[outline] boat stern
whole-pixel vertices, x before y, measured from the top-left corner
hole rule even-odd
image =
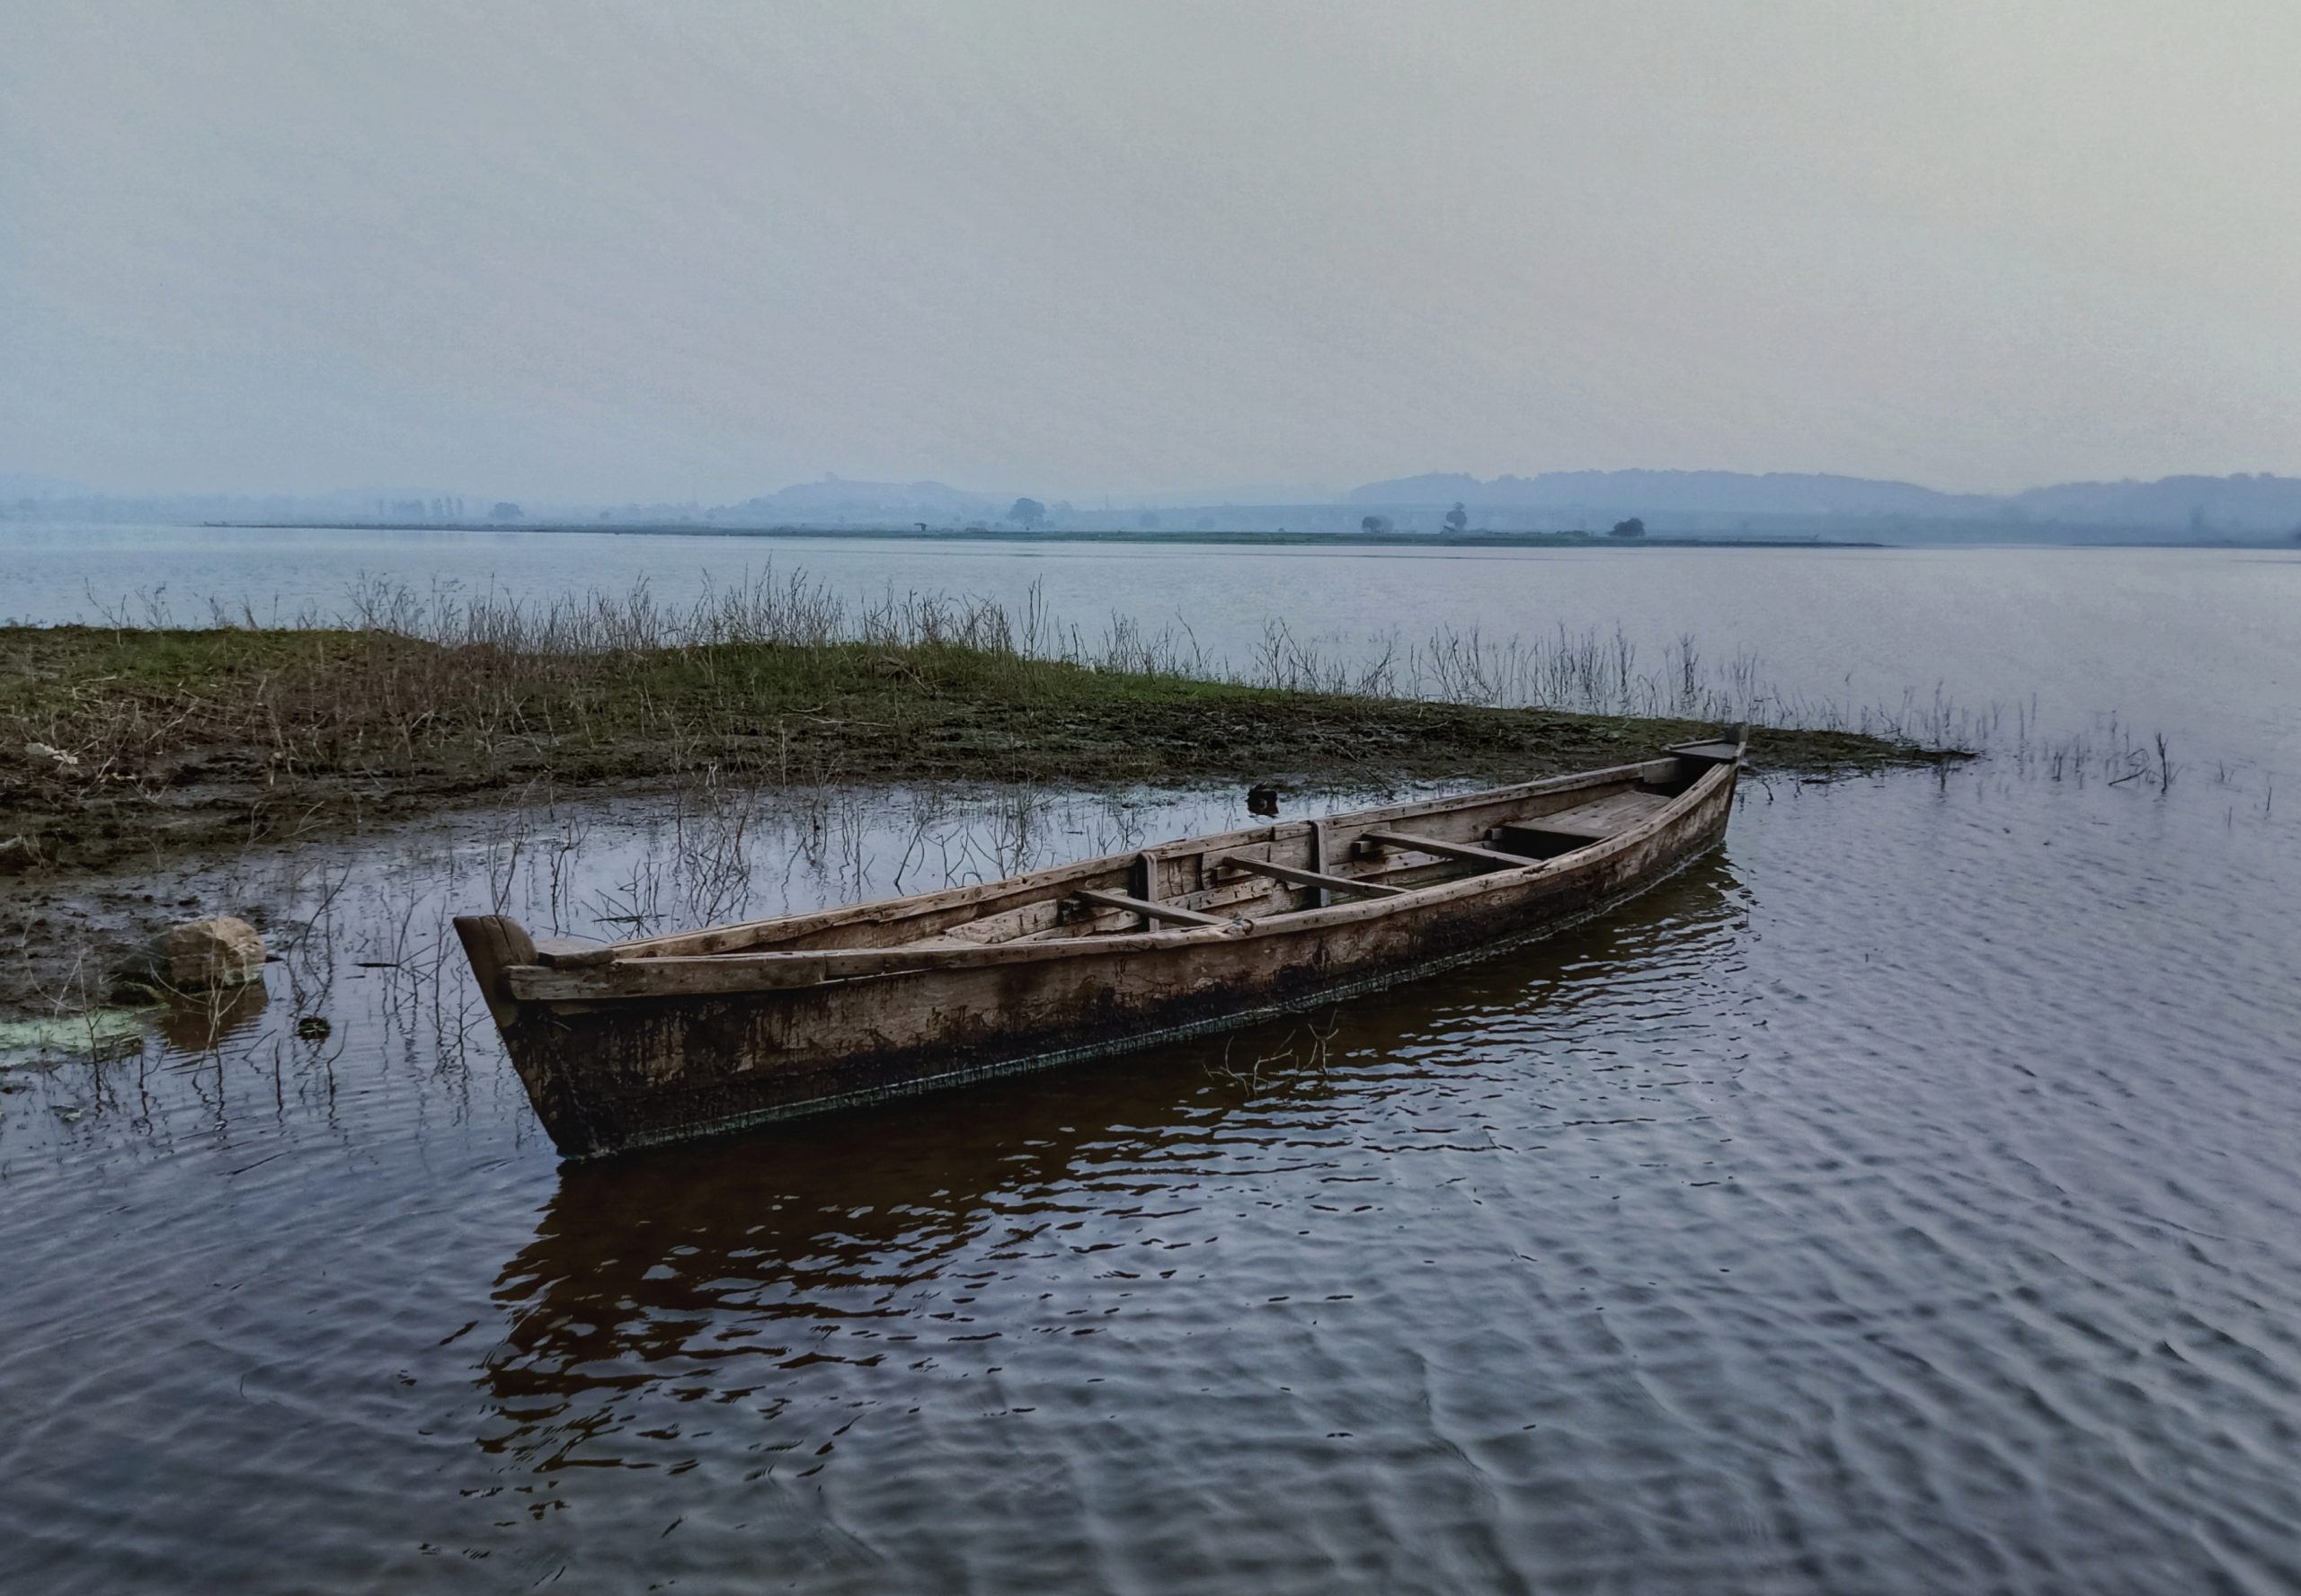
[[[1677,761],[1677,775],[1667,785],[1675,792],[1686,791],[1710,771],[1722,766],[1737,772],[1747,755],[1748,730],[1746,723],[1739,723],[1723,729],[1714,737],[1671,746],[1665,751]],[[1729,788],[1733,779],[1730,775],[1728,780]]]

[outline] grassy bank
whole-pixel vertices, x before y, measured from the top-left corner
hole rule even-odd
[[[413,625],[205,629],[0,628],[0,842],[16,870],[84,869],[165,854],[271,839],[407,813],[448,796],[543,782],[560,787],[677,781],[704,773],[773,784],[1018,780],[1079,787],[1288,779],[1310,787],[1421,780],[1498,780],[1621,761],[1710,729],[1710,719],[1503,708],[1388,696],[1329,678],[1314,689],[1211,678],[1165,646],[1119,634],[1092,660],[1072,643],[1056,648],[989,606],[920,607],[871,628],[798,603],[761,609],[738,615],[724,600],[712,625],[672,624],[628,600],[578,616],[460,616],[460,635],[422,635]],[[1910,745],[1846,732],[1766,732],[1763,764],[1803,772],[1925,758]]]

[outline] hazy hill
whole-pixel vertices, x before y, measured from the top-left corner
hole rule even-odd
[[[2174,476],[2153,482],[2074,483],[2030,490],[2013,497],[2012,503],[2030,519],[2081,523],[2143,526],[2215,531],[2288,531],[2301,528],[2301,478],[2239,474],[2226,477]]]
[[[2151,482],[2064,483],[2003,496],[1947,493],[1912,483],[1826,474],[1629,470],[1604,472],[1562,472],[1483,480],[1463,474],[1435,474],[1371,483],[1351,492],[1350,501],[1365,506],[1426,508],[1460,501],[1472,509],[1546,512],[1564,520],[1595,524],[1616,516],[1639,515],[1660,525],[1719,525],[1742,517],[1773,522],[1786,518],[1889,519],[1896,522],[2029,523],[2188,533],[2277,533],[2301,528],[2301,479],[2269,475],[2179,476]]]
[[[11,472],[0,472],[0,501],[31,500],[37,501],[87,494],[93,491],[84,484]]]
[[[1350,494],[1353,502],[1395,505],[1462,502],[1472,506],[1570,509],[1631,504],[1656,512],[1676,511],[1765,514],[1943,515],[1984,512],[1997,509],[2000,501],[1974,496],[1951,495],[1910,483],[1824,474],[1625,470],[1558,472],[1526,477],[1503,475],[1488,483],[1460,474],[1435,474],[1365,484]]]
[[[722,523],[761,523],[843,519],[881,520],[923,519],[944,523],[954,519],[1002,515],[1011,502],[930,481],[899,483],[856,482],[827,475],[822,481],[795,484],[718,510],[714,518]]]

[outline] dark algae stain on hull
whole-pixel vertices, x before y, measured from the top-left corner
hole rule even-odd
[[[1628,766],[1475,794],[1168,844],[980,887],[609,946],[536,945],[518,924],[496,916],[459,918],[458,929],[513,1061],[555,1144],[574,1157],[614,1152],[1144,1047],[1362,993],[1501,951],[1599,911],[1666,878],[1722,834],[1743,750],[1738,737]]]

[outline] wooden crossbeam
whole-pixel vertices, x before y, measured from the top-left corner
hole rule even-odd
[[[1295,885],[1375,897],[1402,896],[1407,889],[1373,882],[1345,877],[1279,864],[1257,857],[1227,855],[1208,860],[1209,867],[1232,867]]]
[[[1102,908],[1128,910],[1152,919],[1162,919],[1187,925],[1205,927],[1224,927],[1232,923],[1230,919],[1176,905],[1153,901],[1126,894],[1091,889],[1080,889],[1072,895],[1080,901]]]
[[[1397,830],[1373,829],[1362,834],[1362,839],[1385,847],[1415,850],[1494,868],[1523,868],[1536,861],[1479,846],[1449,841]]]

